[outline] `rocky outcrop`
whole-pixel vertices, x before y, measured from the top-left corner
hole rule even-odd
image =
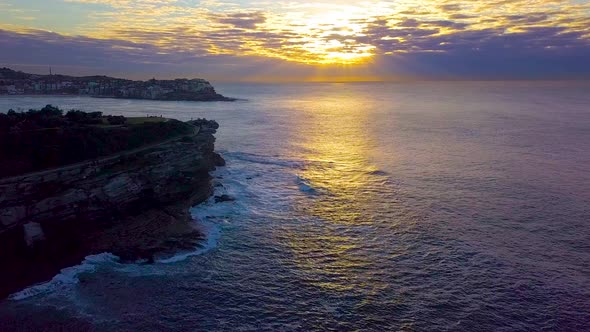
[[[0,68],[0,94],[21,95],[25,94],[44,95],[86,95],[101,98],[141,99],[171,101],[235,101],[235,98],[229,98],[217,93],[211,83],[203,79],[185,79],[136,81],[103,76],[96,76],[78,77],[59,75],[36,75],[15,71],[8,68]]]
[[[195,124],[201,127],[197,135],[184,137],[132,153],[84,163],[79,165],[6,179],[0,179],[0,272],[0,298],[31,283],[48,279],[62,268],[76,263],[89,254],[109,251],[126,259],[146,258],[149,262],[156,252],[194,246],[201,236],[187,221],[190,217],[188,210],[191,206],[208,198],[212,192],[209,173],[215,166],[224,164],[223,160],[214,150],[214,133],[218,125],[214,122],[203,121]]]

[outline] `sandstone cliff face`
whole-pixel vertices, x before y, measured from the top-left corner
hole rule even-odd
[[[106,251],[116,252],[129,258],[153,254],[159,247],[158,241],[175,241],[161,237],[180,235],[198,239],[198,234],[187,225],[188,207],[206,199],[211,193],[210,177],[208,172],[223,164],[223,159],[214,152],[214,147],[216,123],[200,122],[201,129],[196,135],[182,138],[135,152],[64,168],[6,179],[0,179],[0,271],[0,297],[31,281],[39,281],[91,253]],[[47,273],[32,273],[36,270],[47,270]],[[47,264],[47,260],[61,262],[57,264]]]

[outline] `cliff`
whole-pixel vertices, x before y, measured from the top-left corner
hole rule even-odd
[[[187,221],[190,217],[188,210],[191,206],[208,198],[212,193],[209,172],[225,162],[214,150],[214,134],[218,126],[215,122],[200,121],[191,123],[200,127],[196,134],[104,159],[16,177],[0,179],[0,280],[0,298],[30,284],[48,279],[64,267],[76,264],[88,255],[107,251],[129,260],[144,258],[150,261],[156,252],[194,247],[200,238],[199,234]]]

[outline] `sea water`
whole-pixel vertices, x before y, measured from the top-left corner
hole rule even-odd
[[[0,96],[0,110],[38,108],[47,105],[131,116],[159,115],[185,120],[202,117],[219,121],[216,146],[228,163],[213,173],[218,193],[233,196],[237,201],[216,204],[213,199],[191,210],[207,239],[193,251],[158,258],[155,264],[122,264],[109,252],[89,257],[78,266],[67,268],[51,280],[28,288],[0,303],[0,329],[128,330],[259,331],[540,331],[590,330],[590,82],[423,82],[415,83],[281,84],[216,84],[219,93],[243,99],[233,103],[168,102],[67,97]]]

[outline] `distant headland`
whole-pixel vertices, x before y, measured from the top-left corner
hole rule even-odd
[[[78,77],[52,74],[44,75],[31,74],[6,68],[0,68],[0,95],[80,95],[107,98],[141,99],[171,101],[235,101],[236,99],[226,97],[217,93],[212,85],[204,79],[186,79],[138,81],[101,76],[92,76]]]

